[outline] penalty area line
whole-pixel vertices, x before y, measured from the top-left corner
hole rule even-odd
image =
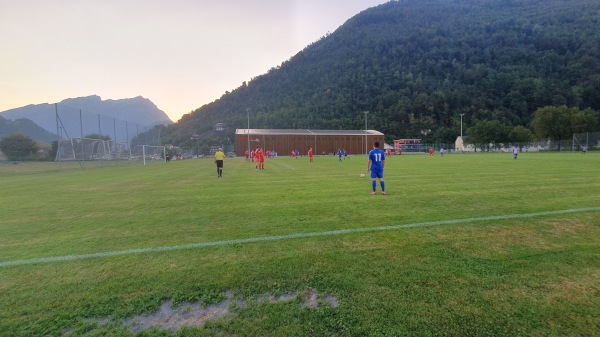
[[[600,207],[590,207],[588,208],[583,208],[541,212],[520,214],[503,215],[483,217],[426,222],[409,224],[375,227],[336,230],[321,232],[313,232],[274,236],[229,240],[190,244],[171,246],[147,248],[103,252],[77,255],[71,255],[0,262],[0,268],[4,267],[72,261],[129,255],[194,249],[211,247],[215,247],[273,241],[342,235],[360,233],[386,231],[413,228],[477,222],[529,218],[575,213],[594,212],[600,211]]]

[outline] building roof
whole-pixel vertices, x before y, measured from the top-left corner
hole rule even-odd
[[[236,135],[293,135],[322,136],[326,135],[341,136],[361,136],[368,135],[372,136],[375,135],[379,136],[383,136],[384,134],[378,131],[374,130],[318,130],[310,129],[312,130],[304,129],[236,129]]]

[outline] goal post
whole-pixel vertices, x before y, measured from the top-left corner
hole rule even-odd
[[[106,160],[120,160],[127,159],[129,155],[128,147],[126,142],[108,140],[85,138],[74,138],[61,139],[58,143],[58,149],[56,159],[58,161],[81,161]]]
[[[573,143],[572,148],[573,152],[578,151],[585,153],[589,151],[600,151],[600,132],[586,132],[584,133],[577,133],[573,134]]]
[[[166,147],[164,146],[138,145],[137,145],[132,149],[130,160],[138,160],[142,162],[144,166],[151,163],[162,162],[166,162]]]

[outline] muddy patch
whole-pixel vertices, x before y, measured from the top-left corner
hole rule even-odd
[[[288,293],[278,296],[269,293],[249,300],[236,299],[229,293],[226,294],[226,299],[219,303],[206,306],[203,306],[198,303],[185,303],[174,306],[171,300],[163,302],[158,311],[153,314],[141,315],[125,319],[120,323],[134,333],[151,330],[161,330],[176,333],[181,327],[201,327],[208,321],[220,320],[235,317],[236,310],[245,308],[252,302],[259,304],[263,303],[272,304],[288,302],[298,302],[301,308],[313,309],[317,309],[321,306],[325,306],[333,308],[338,307],[338,301],[336,297],[331,295],[319,295],[316,291],[309,290],[301,293]],[[103,326],[108,324],[110,320],[106,318],[99,318],[91,321],[99,326]]]
[[[173,306],[171,301],[164,302],[156,314],[136,316],[125,320],[122,323],[134,333],[153,329],[166,330],[174,333],[182,327],[198,327],[204,325],[205,321],[221,319],[230,315],[229,306],[231,300],[226,300],[221,303],[204,307],[196,303],[185,303],[176,307]]]

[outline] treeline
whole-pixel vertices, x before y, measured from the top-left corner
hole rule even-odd
[[[588,128],[597,127],[597,111],[600,107],[600,2],[593,0],[423,0],[390,2],[362,12],[331,34],[310,45],[289,60],[189,114],[162,132],[162,142],[178,145],[190,145],[195,141],[189,136],[211,130],[217,122],[227,123],[232,133],[237,128],[246,128],[249,113],[251,128],[363,129],[365,122],[364,111],[368,111],[368,127],[385,133],[387,141],[400,138],[421,138],[428,142],[453,142],[460,133],[460,114],[466,129],[492,121],[510,132],[537,134],[531,125],[537,110],[547,107],[561,107],[589,111],[596,119]]]
[[[51,145],[47,145],[38,143],[23,133],[15,133],[11,135],[0,138],[0,150],[6,160],[17,161],[44,161],[53,160],[56,156],[58,145],[58,141],[53,141]]]

